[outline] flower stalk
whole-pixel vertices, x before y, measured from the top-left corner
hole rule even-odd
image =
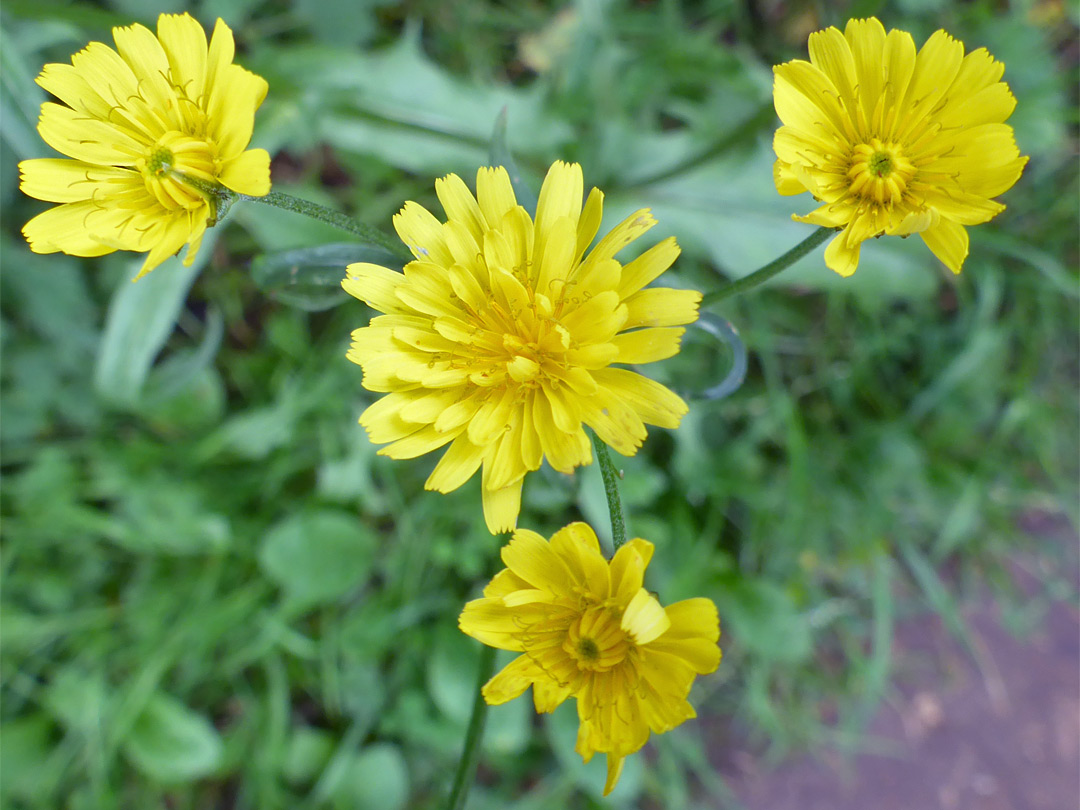
[[[496,648],[484,646],[480,657],[474,702],[462,753],[458,765],[450,795],[445,806],[447,810],[463,810],[476,771],[487,712],[487,703],[483,696],[482,687],[489,679],[494,671]]]
[[[834,234],[834,230],[827,227],[820,227],[804,240],[778,258],[750,274],[704,296],[700,305],[704,307],[745,292],[761,285],[790,266],[817,247]]]
[[[612,461],[607,446],[594,432],[590,431],[593,447],[602,476],[611,520],[613,543],[613,551],[617,551],[626,542],[626,532],[625,523],[618,486],[619,473]]]
[[[327,207],[278,191],[271,190],[267,195],[261,196],[238,195],[238,199],[260,203],[297,213],[328,224],[339,229],[357,236],[366,243],[375,245],[408,262],[414,260],[412,255],[401,243],[375,228]]]

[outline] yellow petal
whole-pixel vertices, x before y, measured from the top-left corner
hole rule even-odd
[[[453,261],[442,234],[443,226],[435,217],[422,206],[409,200],[393,219],[394,226],[399,236],[417,259],[445,267],[451,266]]]
[[[842,276],[847,277],[853,274],[857,268],[860,254],[861,241],[850,242],[847,238],[848,231],[847,229],[831,241],[825,250],[824,257],[826,266],[833,270]]]
[[[480,406],[470,420],[468,427],[468,434],[471,442],[479,446],[486,446],[490,444],[506,432],[510,421],[511,411],[515,405],[515,391],[507,385],[502,391],[494,390]]]
[[[906,95],[900,106],[893,137],[901,139],[935,107],[948,90],[959,70],[963,57],[963,45],[941,29],[932,35],[918,52]]]
[[[882,58],[886,41],[886,32],[880,21],[875,18],[867,19],[850,19],[846,25],[844,35],[850,48],[854,64],[855,80],[864,121],[871,123],[876,106],[881,94],[883,81]]]
[[[21,176],[20,190],[29,196],[50,202],[67,203],[88,200],[100,195],[106,198],[125,191],[145,189],[144,181],[138,173],[127,169],[99,166],[81,161],[46,158],[21,161],[19,165]]]
[[[25,224],[22,231],[32,251],[43,254],[61,252],[76,256],[102,256],[117,249],[91,235],[86,229],[85,224],[87,217],[97,212],[97,208],[92,202],[75,202],[51,208],[38,215]]]
[[[667,631],[671,623],[663,608],[655,598],[642,587],[633,597],[624,612],[621,622],[621,628],[631,636],[637,644],[643,645],[647,644],[660,636]]]
[[[499,228],[504,216],[518,205],[509,176],[505,168],[501,167],[482,167],[477,170],[477,199],[488,229]]]
[[[401,415],[405,420],[420,424],[434,423],[438,417],[447,408],[464,397],[466,388],[461,387],[456,388],[422,389],[415,392],[411,392],[414,396],[409,402],[401,406]]]
[[[471,601],[466,604],[459,618],[459,628],[466,634],[489,646],[515,651],[522,651],[524,647],[520,638],[520,627],[513,612],[507,609],[501,598],[484,598]]]
[[[909,33],[893,29],[888,33],[882,58],[883,74],[882,97],[878,108],[882,111],[882,120],[878,122],[876,114],[872,125],[880,131],[887,133],[891,131],[900,112],[902,101],[905,97],[916,65],[916,51],[913,39]]]
[[[130,26],[113,28],[113,35],[119,54],[129,65],[139,84],[140,94],[153,108],[163,114],[175,115],[178,102],[176,96],[168,79],[170,67],[169,62],[156,36],[144,26],[136,24]],[[177,117],[175,122],[178,126],[181,120]]]
[[[440,432],[432,425],[427,425],[410,435],[397,440],[379,450],[378,454],[397,459],[406,459],[415,458],[439,448],[450,442],[461,433],[460,429],[444,433]]]
[[[594,430],[602,441],[617,452],[625,456],[634,455],[646,437],[647,431],[639,415],[630,405],[606,388],[600,388],[597,393],[586,401],[587,405],[582,411],[582,420]]]
[[[446,451],[425,483],[425,489],[447,493],[456,489],[469,480],[480,466],[486,450],[471,443],[465,434],[458,436]]]
[[[270,192],[270,155],[263,149],[253,149],[242,152],[237,156],[222,162],[221,171],[218,178],[223,185],[236,192],[252,196],[264,196]]]
[[[668,237],[657,244],[623,267],[617,291],[620,299],[625,299],[653,281],[669,268],[681,252],[674,237]]]
[[[268,88],[264,79],[236,65],[227,65],[218,71],[213,84],[208,88],[209,96],[208,113],[210,133],[218,147],[219,154],[225,159],[236,157],[247,148],[252,136],[255,112],[265,98]]]
[[[80,52],[72,56],[72,64],[75,70],[102,99],[111,107],[123,107],[130,99],[139,97],[137,80],[128,64],[111,48],[99,42],[91,42]]]
[[[38,130],[44,140],[57,151],[81,161],[108,166],[134,166],[145,147],[126,132],[104,121],[90,118],[67,107],[50,102],[42,104]]]
[[[516,527],[517,519],[520,509],[521,491],[523,478],[503,489],[493,490],[482,486],[482,504],[485,521],[489,531],[493,534],[511,531]]]
[[[44,66],[41,74],[36,80],[37,84],[75,110],[85,113],[94,118],[107,120],[114,108],[114,104],[102,98],[76,69],[73,65],[52,63]]]
[[[635,538],[627,542],[616,551],[611,561],[610,570],[611,588],[618,604],[626,605],[642,587],[646,568],[651,560],[654,550],[653,544],[640,538]]]
[[[372,263],[353,263],[346,268],[347,276],[342,282],[342,288],[351,295],[359,299],[380,312],[391,313],[408,311],[396,297],[396,291],[405,281],[405,276],[401,273]]]
[[[563,216],[570,219],[575,234],[582,208],[583,192],[583,177],[581,165],[555,161],[549,169],[541,188],[536,209],[535,227],[538,236],[537,251],[538,258],[543,255],[541,245],[547,233]]]
[[[842,106],[846,114],[845,119],[855,125],[855,132],[865,132],[865,123],[859,127],[861,107],[856,98],[856,89],[858,82],[855,60],[847,40],[837,28],[831,27],[811,34],[808,40],[808,49],[811,63],[827,77],[839,95]]]
[[[612,258],[623,248],[652,228],[657,223],[649,208],[644,208],[633,213],[620,223],[599,241],[594,249],[590,252],[587,261],[592,262]]]
[[[220,17],[216,22],[211,38],[206,58],[204,95],[209,96],[219,82],[223,80],[227,68],[232,65],[235,54],[235,44],[231,29]]]
[[[574,583],[601,601],[608,597],[609,588],[608,564],[601,554],[598,538],[590,526],[582,522],[574,522],[553,534],[550,541],[551,548],[562,560],[566,566]]]
[[[612,338],[611,342],[619,351],[617,362],[629,364],[641,364],[666,359],[678,353],[682,335],[686,330],[681,327],[662,327],[658,328],[648,328],[619,334]]]
[[[604,194],[598,188],[592,188],[584,205],[577,227],[577,247],[574,259],[578,262],[586,250],[594,239],[602,221],[602,215]]]
[[[568,285],[564,297],[582,299],[587,299],[610,290],[616,290],[621,279],[622,267],[614,258],[600,261],[592,261],[579,267],[568,279]]]
[[[792,196],[810,190],[793,169],[792,165],[781,160],[776,160],[773,169],[774,183],[778,193],[784,196]]]
[[[921,238],[935,255],[951,270],[955,273],[960,273],[964,261],[968,254],[968,234],[963,226],[949,219],[942,218],[936,226],[920,233]]]
[[[591,372],[598,384],[611,390],[634,409],[645,423],[671,429],[677,428],[688,409],[686,403],[674,393],[664,386],[637,373],[624,369],[608,368]]]
[[[615,335],[625,324],[628,313],[626,306],[620,303],[617,293],[613,291],[607,291],[594,296],[574,307],[574,298],[571,294],[568,304],[573,307],[559,319],[578,344],[606,343],[611,341]]]
[[[485,464],[485,471],[487,475],[487,488],[494,490],[502,489],[522,480],[528,469],[522,462],[520,449],[521,445],[522,419],[521,412],[512,414],[510,427],[496,441],[493,448],[489,446]]]
[[[663,652],[684,659],[697,674],[709,674],[717,669],[721,659],[721,651],[717,644],[720,634],[717,608],[711,600],[704,598],[695,598],[674,603],[665,609],[671,626],[663,635],[649,645],[650,651]]]
[[[590,443],[583,431],[579,430],[573,433],[568,433],[557,426],[548,397],[538,395],[533,398],[533,413],[536,429],[544,454],[552,468],[562,473],[572,473],[575,467],[591,463],[592,459]]]
[[[139,279],[154,269],[167,259],[176,254],[191,237],[194,230],[192,219],[196,216],[200,216],[204,224],[208,211],[195,215],[190,212],[179,214],[174,214],[171,219],[165,220],[161,235],[147,255],[142,266],[135,278]]]
[[[479,205],[462,179],[457,174],[450,174],[436,180],[435,187],[438,198],[448,219],[459,222],[467,228],[477,243],[482,243],[485,226]]]
[[[664,288],[650,288],[638,292],[626,299],[628,317],[622,328],[627,329],[644,326],[660,327],[688,324],[698,320],[698,305],[702,296],[697,290],[680,290]]]
[[[487,682],[484,686],[482,691],[486,702],[490,705],[500,705],[521,695],[536,679],[545,677],[542,671],[526,656],[522,655],[517,658]]]
[[[173,81],[184,91],[188,98],[197,99],[204,93],[208,45],[206,36],[201,24],[188,14],[161,14],[158,19],[157,28],[157,35],[167,57]]]
[[[535,680],[533,684],[534,704],[537,713],[548,713],[553,711],[569,697],[571,693],[570,685],[562,685],[549,678]]]
[[[372,443],[383,444],[399,440],[416,432],[422,425],[402,418],[402,408],[416,396],[416,392],[394,392],[380,398],[366,408],[359,418],[359,422],[365,429]]]
[[[774,105],[778,116],[783,123],[804,131],[819,132],[829,139],[847,137],[852,129],[838,101],[838,91],[827,76],[815,66],[803,60],[794,60],[774,67]]]
[[[605,796],[609,795],[615,787],[621,775],[625,759],[624,757],[611,754],[606,754],[606,779],[603,794]]]
[[[573,268],[574,256],[576,248],[576,221],[568,216],[564,216],[553,222],[545,231],[537,231],[537,245],[535,254],[539,269],[535,282],[535,290],[546,295],[553,300],[557,300],[572,292],[567,288],[566,282]]]
[[[963,225],[976,225],[986,222],[1004,210],[1005,205],[978,195],[972,194],[945,186],[944,188],[933,188],[924,193],[925,204],[934,208],[939,215]],[[1005,176],[1019,175],[1019,169],[1015,169]]]

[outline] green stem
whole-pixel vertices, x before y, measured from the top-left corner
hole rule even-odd
[[[460,810],[464,808],[470,787],[473,782],[478,761],[487,709],[487,704],[482,694],[482,687],[489,680],[494,670],[496,648],[484,646],[479,663],[476,693],[463,750],[455,776],[451,792],[446,805],[446,810]]]
[[[592,442],[601,472],[605,489],[611,519],[613,542],[613,550],[617,551],[626,541],[626,531],[618,485],[619,473],[611,460],[607,445],[594,433],[590,431]]]
[[[265,204],[304,215],[323,222],[360,237],[364,242],[383,248],[392,254],[411,262],[415,258],[400,242],[391,238],[381,231],[334,210],[278,191],[270,191],[266,196],[236,195],[242,200]]]
[[[835,234],[835,229],[820,227],[804,240],[787,252],[768,264],[750,274],[704,296],[700,304],[703,307],[713,304],[744,292],[758,286],[784,270]]]

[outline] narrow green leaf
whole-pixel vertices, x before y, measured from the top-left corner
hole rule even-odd
[[[955,601],[927,558],[910,540],[902,539],[898,543],[901,553],[901,557],[932,607],[940,616],[951,633],[971,651],[974,650],[971,632],[960,613]]]
[[[507,132],[508,118],[508,109],[504,106],[496,118],[492,134],[489,151],[489,158],[491,166],[502,166],[507,170],[517,200],[531,215],[535,215],[536,207],[538,198],[536,193],[525,181],[509,149]]]
[[[206,236],[196,260],[187,268],[174,256],[137,282],[123,281],[115,292],[109,307],[94,374],[94,387],[99,396],[108,403],[121,408],[132,408],[137,405],[154,360],[172,333],[185,300],[194,280],[209,261],[217,235],[212,229]],[[139,258],[131,263],[131,275],[135,273],[143,261]]]
[[[348,296],[340,287],[348,264],[359,262],[373,263],[397,269],[401,267],[401,260],[382,248],[354,243],[332,243],[259,256],[252,265],[252,277],[259,289],[279,301],[309,311],[321,311],[341,303]]]
[[[20,160],[49,155],[49,151],[35,132],[40,105],[45,99],[45,95],[34,83],[32,74],[25,67],[31,61],[24,56],[20,43],[0,27],[0,134]]]
[[[203,336],[197,348],[183,356],[175,356],[169,359],[176,361],[161,364],[152,370],[147,381],[144,403],[151,406],[179,394],[213,363],[224,337],[224,318],[219,308],[211,306],[208,310],[206,324]]]

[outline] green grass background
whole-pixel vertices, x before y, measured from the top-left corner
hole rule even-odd
[[[751,354],[744,387],[718,403],[696,400],[678,432],[654,430],[639,455],[622,463],[631,532],[658,544],[647,584],[665,601],[705,594],[720,605],[725,661],[692,695],[701,715],[632,758],[611,802],[600,802],[602,758],[584,768],[573,750],[573,707],[538,720],[526,698],[492,711],[471,808],[718,808],[731,798],[715,770],[730,745],[748,743],[775,757],[795,748],[858,750],[872,710],[913,663],[890,655],[893,627],[900,620],[940,621],[970,645],[962,607],[992,591],[1013,631],[1031,633],[1051,600],[1075,598],[1072,548],[1032,528],[1077,525],[1077,314],[1076,7],[1054,2],[840,3],[367,0],[115,0],[105,3],[6,0],[0,18],[0,142],[3,507],[0,804],[6,808],[344,808],[364,810],[441,807],[462,742],[479,646],[456,631],[458,610],[496,566],[499,542],[483,528],[477,481],[446,497],[421,490],[435,457],[397,463],[377,456],[355,419],[371,398],[345,354],[349,333],[372,313],[334,288],[344,261],[364,255],[342,232],[261,205],[237,204],[189,270],[173,259],[134,286],[128,282],[142,259],[120,254],[93,260],[30,254],[18,227],[45,206],[18,194],[16,161],[50,154],[33,129],[43,96],[32,77],[117,26],[188,8],[208,27],[221,15],[237,34],[239,62],[270,81],[253,142],[275,154],[274,187],[339,208],[383,229],[406,198],[436,207],[433,178],[454,170],[471,182],[487,159],[497,113],[508,110],[507,143],[534,189],[551,159],[576,160],[607,195],[605,229],[642,204],[661,221],[643,243],[676,234],[685,250],[668,281],[709,291],[773,258],[810,232],[788,218],[812,201],[775,195],[771,174],[771,63],[805,56],[809,31],[870,13],[923,39],[939,26],[1002,59],[1019,104],[1012,122],[1030,165],[993,224],[973,228],[965,274],[954,279],[917,240],[887,239],[865,246],[858,274],[845,282],[823,266],[820,248],[765,289],[715,307],[738,328]],[[521,525],[548,533],[582,516],[610,535],[598,469],[566,477],[544,469],[527,480]],[[693,330],[681,355],[650,372],[688,394],[727,372],[727,349]],[[345,242],[295,281],[283,251]],[[1014,584],[1017,569],[1038,579],[1036,595]]]

